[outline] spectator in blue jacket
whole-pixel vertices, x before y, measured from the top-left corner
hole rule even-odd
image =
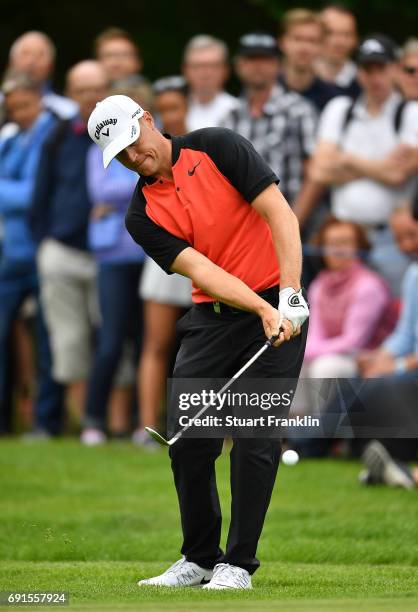
[[[0,217],[3,227],[3,241],[0,267],[0,430],[7,432],[10,428],[11,398],[6,392],[8,379],[11,371],[10,344],[13,324],[24,301],[29,296],[38,297],[38,282],[35,259],[35,246],[30,234],[27,217],[34,186],[34,180],[42,144],[54,125],[55,120],[52,114],[43,108],[40,92],[37,85],[24,75],[15,75],[5,79],[2,88],[7,114],[18,127],[18,132],[0,142]],[[43,322],[42,311],[38,304],[37,316],[38,364],[40,372],[36,408],[36,427],[49,433],[57,433],[60,425],[61,389],[51,378],[51,362],[47,332]]]
[[[69,398],[78,410],[82,411],[85,401],[86,383],[90,369],[93,328],[97,321],[96,288],[96,266],[89,249],[87,236],[91,205],[86,178],[86,156],[91,143],[87,132],[86,123],[97,102],[107,95],[107,79],[103,68],[98,62],[88,60],[75,65],[68,73],[66,92],[79,106],[79,115],[71,120],[59,122],[44,143],[38,169],[31,212],[31,226],[39,246],[38,265],[41,287],[41,295],[47,326],[50,333],[53,358],[53,371],[55,379],[68,386]]]
[[[87,154],[87,183],[89,195],[93,205],[89,229],[89,245],[98,264],[98,289],[101,324],[99,329],[97,346],[88,387],[85,420],[81,440],[87,445],[94,445],[104,442],[106,438],[106,418],[110,395],[120,361],[124,365],[117,377],[118,386],[122,387],[131,381],[126,373],[126,360],[132,352],[138,360],[142,324],[141,305],[138,293],[138,285],[144,257],[144,253],[133,240],[125,227],[125,218],[138,178],[136,173],[126,168],[116,160],[112,161],[106,171],[103,166],[102,155],[98,146],[92,144]],[[124,347],[134,342],[134,351],[129,351],[126,357],[121,361]],[[122,415],[119,415],[119,422],[123,422]],[[118,90],[112,93],[122,93]]]

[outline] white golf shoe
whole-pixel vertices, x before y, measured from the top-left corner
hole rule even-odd
[[[245,569],[232,565],[224,563],[218,563],[213,570],[213,576],[210,582],[202,588],[207,589],[214,589],[218,590],[223,589],[252,589],[251,575]]]
[[[213,575],[213,570],[203,568],[192,562],[188,562],[184,556],[160,575],[147,579],[140,580],[137,586],[153,586],[176,587],[187,587],[200,586],[208,583],[211,579]]]

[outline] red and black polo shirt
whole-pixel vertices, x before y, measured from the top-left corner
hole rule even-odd
[[[279,271],[277,258],[269,226],[251,206],[251,202],[270,185],[280,181],[246,139],[232,131],[221,128],[205,128],[172,139],[172,164],[173,180],[151,177],[140,177],[126,219],[126,226],[133,238],[162,269],[169,273],[171,265],[181,251],[191,246],[226,271],[239,278],[255,291],[261,291],[279,283]],[[192,297],[194,302],[213,301],[213,297],[206,294],[198,287],[193,287]]]

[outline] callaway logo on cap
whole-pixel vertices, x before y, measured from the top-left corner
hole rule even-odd
[[[99,145],[103,153],[103,163],[106,169],[113,158],[125,148],[137,140],[140,135],[140,130],[139,119],[144,115],[144,110],[133,100],[127,96],[121,95],[114,95],[106,98],[97,104],[88,121],[88,130],[90,137],[95,143]]]
[[[116,125],[117,121],[116,117],[111,119],[107,119],[100,123],[96,126],[96,130],[94,136],[96,140],[99,140],[102,129],[110,124]],[[103,135],[105,136],[109,136],[109,129],[108,127],[106,131],[103,130]]]

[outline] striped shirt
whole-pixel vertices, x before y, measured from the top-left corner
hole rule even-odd
[[[280,188],[287,200],[292,204],[300,189],[303,181],[304,161],[313,153],[315,142],[317,119],[317,114],[312,105],[296,92],[285,91],[280,85],[275,85],[269,99],[264,106],[262,117],[252,117],[249,110],[248,102],[245,96],[240,97],[238,107],[230,112],[222,123],[223,127],[229,128],[243,136],[251,142],[256,150],[280,178]]]

